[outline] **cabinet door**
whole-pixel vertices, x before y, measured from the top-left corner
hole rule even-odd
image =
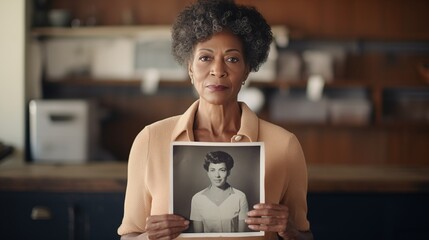
[[[71,240],[74,238],[73,233],[73,226],[72,222],[74,217],[73,210],[63,195],[56,194],[40,193],[0,192],[0,230],[2,239],[21,240],[35,240],[33,239],[56,240],[60,239]]]
[[[407,239],[420,240],[429,239],[429,222],[428,218],[429,214],[429,194],[425,193],[308,193],[308,199],[309,217],[314,238],[320,240],[359,240],[363,239],[368,240],[390,239],[394,240]]]
[[[71,197],[75,203],[74,207],[75,215],[75,239],[89,240],[98,239],[119,239],[117,231],[122,219],[123,213],[124,193],[82,193],[78,194],[73,194]]]
[[[82,240],[105,239],[120,239],[116,231],[122,221],[124,193],[50,193],[28,192],[0,192],[0,239],[17,240],[32,240],[36,239],[51,240]]]

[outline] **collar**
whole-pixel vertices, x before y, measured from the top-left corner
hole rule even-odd
[[[231,140],[233,142],[238,142],[242,141],[249,142],[256,142],[258,138],[259,126],[259,119],[255,113],[243,102],[239,102],[240,107],[242,111],[241,120],[241,124],[240,128],[238,132]],[[172,133],[171,141],[194,141],[193,129],[193,125],[196,111],[198,110],[199,100],[196,100],[180,117]]]
[[[235,194],[235,192],[231,185],[224,191],[229,195],[234,194]],[[207,193],[213,186],[211,183],[207,188],[203,190],[202,194],[207,195]]]

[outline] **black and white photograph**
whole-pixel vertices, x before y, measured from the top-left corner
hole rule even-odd
[[[212,237],[227,236],[231,237],[254,236],[262,236],[263,232],[250,230],[244,221],[247,217],[247,213],[253,205],[264,201],[264,143],[239,143],[173,142],[171,158],[171,187],[170,213],[182,216],[190,221],[190,228],[180,235],[184,237]]]

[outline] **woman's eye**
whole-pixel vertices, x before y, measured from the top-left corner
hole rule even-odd
[[[210,59],[210,57],[208,56],[203,56],[199,57],[199,60],[203,62],[209,61]]]
[[[227,57],[227,62],[235,63],[239,62],[239,59],[235,57],[229,57],[228,59]]]

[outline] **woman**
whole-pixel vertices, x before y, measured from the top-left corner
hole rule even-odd
[[[179,63],[187,67],[191,82],[199,95],[199,99],[183,114],[160,121],[147,126],[137,135],[130,152],[128,167],[128,176],[123,221],[117,232],[125,239],[174,239],[189,227],[189,221],[180,216],[168,214],[170,183],[165,173],[169,171],[169,162],[171,141],[242,142],[265,142],[265,203],[256,204],[248,213],[248,217],[245,221],[249,228],[256,231],[265,231],[265,236],[244,239],[312,239],[308,221],[306,217],[307,171],[304,157],[300,144],[295,136],[282,128],[260,119],[243,103],[237,101],[237,95],[251,71],[257,71],[260,65],[266,60],[272,39],[272,34],[269,26],[261,15],[254,8],[237,5],[233,1],[201,0],[182,10],[172,28],[173,53]]]
[[[248,211],[248,205],[246,195],[241,191],[231,187],[227,181],[229,175],[234,164],[234,160],[228,153],[221,151],[208,152],[205,157],[203,166],[206,171],[211,184],[210,186],[194,195],[192,199],[191,208],[190,220],[192,220],[192,232],[198,233],[205,232],[242,232],[246,231],[245,219]]]

